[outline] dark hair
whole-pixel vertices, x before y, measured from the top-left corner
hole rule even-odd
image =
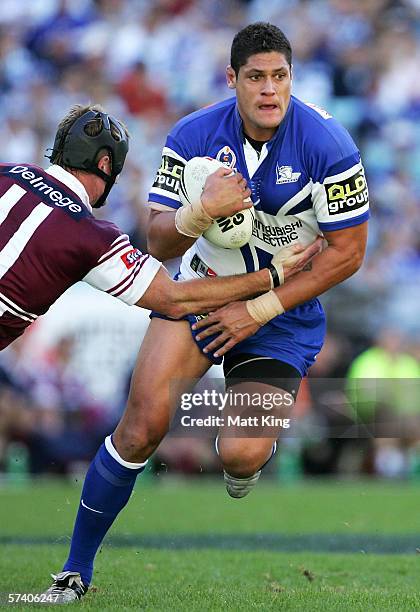
[[[258,53],[278,52],[283,54],[291,67],[292,60],[292,49],[289,41],[283,32],[276,26],[266,22],[258,22],[249,25],[244,28],[235,35],[232,43],[230,64],[238,77],[240,67],[246,64],[249,57]]]

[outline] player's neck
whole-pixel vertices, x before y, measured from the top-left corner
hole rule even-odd
[[[269,139],[258,140],[253,138],[250,136],[244,131],[244,136],[245,138],[257,152],[259,154],[260,154],[264,145]]]
[[[102,179],[93,174],[82,171],[84,170],[72,169],[67,170],[82,184],[88,196],[91,207],[98,199],[102,195],[104,183]]]

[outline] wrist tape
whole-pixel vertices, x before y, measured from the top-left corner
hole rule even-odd
[[[246,305],[249,315],[261,326],[265,324],[273,318],[284,313],[285,310],[275,292],[272,290],[267,293],[246,302]]]
[[[189,204],[185,206],[181,206],[176,212],[175,219],[175,225],[178,232],[186,236],[197,238],[205,231],[209,228],[213,221],[213,220],[206,212],[200,200],[196,205]]]

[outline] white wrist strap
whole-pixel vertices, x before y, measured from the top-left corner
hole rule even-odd
[[[275,317],[284,313],[285,310],[275,292],[272,290],[267,293],[246,302],[246,306],[249,314],[258,324],[262,326]]]
[[[208,229],[214,220],[208,215],[200,201],[195,205],[189,204],[185,206],[181,206],[176,212],[175,219],[175,225],[178,232],[186,236],[196,238],[202,235],[202,233]]]

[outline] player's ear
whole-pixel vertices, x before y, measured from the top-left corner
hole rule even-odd
[[[292,81],[293,77],[293,64],[291,64],[290,67],[290,78]]]
[[[109,154],[104,154],[106,155],[101,156],[98,162],[98,167],[101,171],[107,173],[105,174],[110,174],[111,172],[111,159]]]
[[[226,69],[226,76],[227,84],[228,88],[235,89],[236,87],[236,74],[232,66],[228,65]]]

